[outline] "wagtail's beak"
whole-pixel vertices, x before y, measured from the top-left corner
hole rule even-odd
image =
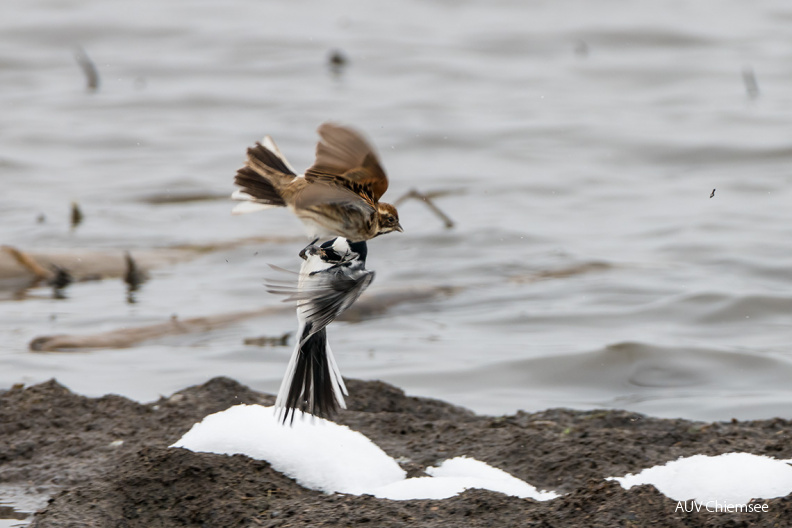
[[[403,232],[404,231],[400,223],[397,223],[397,224],[394,229],[399,232]]]

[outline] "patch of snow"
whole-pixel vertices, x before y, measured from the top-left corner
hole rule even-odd
[[[405,473],[396,462],[365,436],[335,423],[298,412],[292,426],[280,424],[273,407],[265,407],[258,405],[237,405],[225,411],[210,415],[194,426],[171,447],[182,447],[193,451],[223,454],[243,454],[253,458],[268,461],[274,469],[294,479],[302,486],[330,493],[337,492],[359,495],[381,486],[405,479]]]
[[[487,489],[522,498],[530,498],[541,501],[549,500],[560,496],[552,491],[539,491],[533,486],[524,481],[513,476],[505,471],[473,458],[461,456],[443,462],[440,466],[427,468],[426,472],[436,478],[469,478],[474,479],[478,482],[486,484],[486,486],[476,485],[470,487]]]
[[[449,478],[416,477],[395,482],[372,490],[371,494],[379,498],[394,500],[406,500],[427,499],[436,500],[445,499],[456,495],[471,487],[469,479]]]
[[[607,480],[616,480],[623,488],[628,489],[636,485],[651,484],[670,499],[679,501],[694,500],[700,504],[717,503],[722,504],[745,505],[752,499],[768,499],[785,496],[792,493],[792,467],[789,460],[777,460],[769,457],[744,453],[728,453],[717,456],[696,455],[646,469],[637,474],[629,474],[623,477],[612,477]]]
[[[462,456],[446,460],[437,467],[428,467],[425,472],[432,477],[418,477],[404,480],[382,487],[375,491],[374,496],[396,500],[427,499],[444,499],[455,495],[467,489],[485,489],[513,496],[543,501],[552,499],[558,496],[554,491],[544,492],[504,471],[472,458]]]
[[[396,500],[448,498],[470,488],[487,489],[523,498],[548,500],[559,496],[553,492],[541,492],[529,484],[501,470],[473,458],[459,457],[445,461],[437,467],[427,468],[426,472],[432,476],[406,479],[405,474],[396,461],[385,453],[365,436],[348,428],[323,419],[298,413],[291,426],[281,424],[273,407],[254,405],[237,405],[227,410],[205,417],[171,447],[179,447],[198,452],[225,454],[243,454],[253,458],[268,461],[274,469],[292,478],[305,487],[330,493],[337,492],[357,495],[368,494],[381,498]]]

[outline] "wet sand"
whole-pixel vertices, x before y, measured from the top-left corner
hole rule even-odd
[[[52,496],[48,504],[35,515],[31,527],[109,527],[354,526],[623,526],[787,526],[792,514],[792,497],[766,500],[768,513],[675,512],[677,504],[647,485],[624,491],[617,483],[603,481],[604,477],[619,476],[684,456],[740,451],[782,459],[792,457],[791,422],[780,419],[744,422],[707,423],[653,418],[622,411],[573,411],[561,409],[496,417],[481,416],[439,401],[405,396],[398,388],[379,382],[348,381],[350,409],[341,413],[336,420],[364,434],[403,465],[409,476],[423,475],[423,468],[462,454],[477,458],[542,488],[565,493],[563,497],[543,503],[481,490],[471,490],[446,500],[392,501],[366,496],[328,495],[303,488],[265,463],[245,457],[195,453],[167,447],[205,416],[240,403],[273,404],[273,396],[256,392],[227,378],[217,378],[146,405],[114,395],[93,399],[74,394],[54,381],[26,388],[16,387],[0,395],[0,481],[4,486]]]

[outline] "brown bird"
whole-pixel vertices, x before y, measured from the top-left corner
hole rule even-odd
[[[320,140],[317,145],[315,163],[299,177],[268,135],[262,142],[247,150],[248,158],[244,167],[236,171],[235,184],[241,187],[231,197],[244,202],[235,207],[233,213],[238,214],[279,206],[289,207],[304,223],[312,236],[323,238],[342,236],[353,242],[364,241],[392,231],[402,231],[396,207],[378,200],[388,188],[388,179],[371,146],[355,131],[349,128],[324,122],[318,129]]]

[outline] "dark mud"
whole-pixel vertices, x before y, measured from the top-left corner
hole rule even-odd
[[[709,423],[659,419],[621,411],[589,411],[552,410],[499,417],[480,416],[442,402],[405,396],[399,389],[379,382],[348,381],[350,410],[342,412],[336,420],[366,435],[402,464],[410,476],[422,475],[423,468],[462,454],[483,460],[539,487],[566,493],[563,497],[545,503],[472,489],[454,498],[438,501],[389,501],[366,496],[327,495],[303,488],[265,463],[245,457],[194,453],[168,447],[204,416],[240,403],[273,404],[273,396],[258,393],[229,379],[218,378],[150,404],[140,404],[115,395],[94,399],[75,395],[54,381],[26,388],[16,387],[0,395],[0,485],[53,496],[32,520],[32,527],[238,527],[368,526],[372,527],[555,526],[708,526],[717,527],[789,526],[792,519],[792,496],[766,501],[768,513],[675,512],[677,504],[648,485],[625,491],[617,483],[603,481],[604,477],[619,476],[684,456],[740,451],[792,459],[791,422],[782,419],[749,422]]]

